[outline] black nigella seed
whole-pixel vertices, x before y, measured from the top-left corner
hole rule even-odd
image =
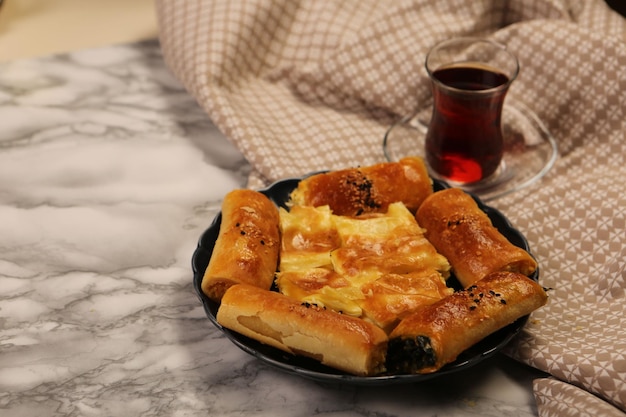
[[[246,232],[242,230],[240,233],[241,235],[245,235],[246,233]]]
[[[500,302],[503,304],[507,304],[505,299],[501,299]]]
[[[474,310],[477,308],[475,307],[477,306],[473,305],[469,307],[470,310]]]

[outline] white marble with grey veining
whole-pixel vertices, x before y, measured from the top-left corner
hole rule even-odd
[[[249,168],[240,153],[224,137],[166,69],[156,41],[0,64],[0,416],[328,416],[536,416],[531,382],[539,373],[499,356],[466,372],[418,384],[384,387],[361,387],[326,385],[281,372],[240,351],[209,323],[191,285],[190,260],[198,239],[216,213],[225,192],[244,185]]]

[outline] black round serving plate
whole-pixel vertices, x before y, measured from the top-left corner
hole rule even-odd
[[[351,375],[330,367],[325,366],[315,360],[300,356],[295,356],[232,331],[220,325],[215,318],[220,304],[211,300],[201,290],[202,278],[207,267],[218,235],[221,222],[220,212],[206,231],[202,234],[192,258],[193,286],[203,305],[206,313],[211,322],[219,329],[239,348],[266,363],[287,372],[322,382],[336,382],[357,385],[379,385],[420,382],[444,375],[465,370],[496,354],[518,333],[528,320],[528,316],[523,317],[484,339],[465,351],[453,362],[434,373],[426,374],[386,374],[368,377]],[[477,197],[472,195],[479,206],[488,216],[496,228],[513,244],[530,252],[527,240],[508,220],[500,211],[485,204]],[[277,206],[287,208],[286,203],[292,190],[296,188],[301,178],[293,178],[279,181],[260,191],[271,199]],[[433,179],[434,190],[438,191],[450,187],[446,182]],[[537,282],[539,274],[538,270],[530,277]],[[456,280],[453,275],[450,280]]]

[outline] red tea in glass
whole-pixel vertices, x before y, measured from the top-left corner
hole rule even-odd
[[[433,112],[425,142],[425,152],[428,165],[435,175],[454,183],[465,184],[482,181],[493,175],[497,170],[502,159],[503,143],[501,120],[503,105],[508,88],[518,72],[517,60],[500,45],[489,41],[465,38],[445,42],[432,49],[427,57],[426,66],[432,82],[433,90]]]

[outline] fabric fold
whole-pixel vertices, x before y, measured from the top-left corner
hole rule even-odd
[[[588,392],[574,386],[552,378],[543,378],[533,381],[533,388],[538,410],[539,417],[623,417],[624,413]]]

